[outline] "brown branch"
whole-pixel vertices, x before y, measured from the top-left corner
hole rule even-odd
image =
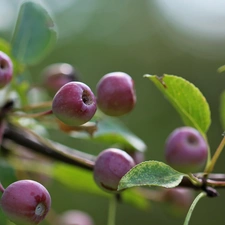
[[[95,157],[86,153],[76,150],[52,141],[46,140],[42,142],[39,140],[33,135],[22,129],[11,124],[9,124],[6,128],[3,137],[3,141],[2,145],[7,149],[7,148],[4,144],[4,139],[13,141],[17,144],[32,150],[33,151],[51,158],[62,162],[80,167],[85,169],[92,170],[94,165]]]
[[[27,131],[22,128],[10,124],[6,127],[3,138],[3,143],[2,142],[3,147],[7,149],[6,145],[7,141],[4,142],[4,140],[8,140],[12,141],[17,144],[27,148],[35,152],[46,156],[52,159],[56,160],[82,168],[89,170],[93,170],[96,157],[92,155],[73,149],[61,144],[48,140],[42,138],[38,138],[33,134]],[[225,174],[209,174],[206,181],[206,185],[215,188],[225,188]],[[197,190],[201,190],[203,186],[197,186],[192,183],[187,177],[184,177],[182,181],[178,186],[190,188]],[[203,173],[197,173],[199,174],[194,174],[200,181],[202,184],[204,175]]]

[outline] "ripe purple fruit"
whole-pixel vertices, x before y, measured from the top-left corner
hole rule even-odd
[[[164,202],[168,203],[168,208],[169,212],[176,216],[182,216],[187,213],[187,212],[191,205],[194,199],[194,195],[193,190],[188,189],[186,188],[179,187],[175,188],[169,189],[164,189],[162,195]]]
[[[94,225],[94,223],[91,217],[86,213],[82,211],[76,210],[69,210],[65,212],[58,217],[56,223],[58,225]]]
[[[69,82],[76,81],[78,81],[78,77],[77,72],[72,65],[65,63],[56,63],[48,66],[42,71],[44,81],[43,84],[46,89],[50,95],[55,95],[56,92],[64,85]]]
[[[169,136],[166,142],[165,149],[165,156],[167,163],[175,169],[181,172],[187,173],[192,172],[196,172],[203,167],[206,162],[208,153],[208,146],[206,141],[200,133],[195,129],[191,127],[182,127],[174,130]]]
[[[48,212],[51,206],[51,198],[49,193],[45,187],[39,183],[35,181],[29,180],[20,180],[9,185],[6,189],[2,189],[3,193],[0,202],[1,208],[4,213],[9,219],[17,224],[26,224],[33,225],[37,224],[43,220]]]
[[[94,170],[94,179],[98,186],[103,189],[103,190],[116,192],[120,179],[133,167],[134,167],[135,163],[133,159],[129,154],[122,150],[114,148],[110,148],[101,152],[98,156],[95,163]]]
[[[113,72],[105,75],[100,79],[97,85],[97,102],[98,106],[101,110],[103,112],[107,115],[112,116],[121,116],[128,113],[134,108],[136,101],[136,96],[134,88],[134,82],[131,77],[127,74],[122,72]]]
[[[96,100],[94,95],[90,88],[85,84],[81,82],[70,82],[61,87],[60,89],[56,94],[53,99],[52,106],[52,110],[55,116],[64,123],[71,126],[78,126],[83,124],[87,122],[93,117],[95,113],[97,108],[96,104]]]
[[[13,65],[11,60],[8,55],[1,51],[0,52],[0,88],[3,88],[5,86],[11,81],[13,73]]]

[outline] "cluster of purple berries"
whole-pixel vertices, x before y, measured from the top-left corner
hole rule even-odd
[[[61,121],[66,124],[70,126],[79,126],[87,122],[92,119],[95,114],[98,107],[101,111],[107,115],[112,116],[121,116],[130,112],[134,108],[136,101],[136,97],[134,87],[134,83],[132,79],[128,74],[121,72],[114,72],[104,75],[100,80],[97,85],[97,90],[96,97],[88,86],[82,82],[76,80],[76,77],[71,68],[69,70],[73,72],[68,73],[58,72],[60,68],[57,63],[54,67],[58,66],[58,70],[53,70],[53,68],[46,70],[48,72],[45,78],[45,83],[47,84],[51,83],[51,85],[47,85],[53,90],[53,84],[55,88],[55,92],[59,88],[54,97],[52,103],[52,111],[55,116]],[[64,64],[64,68],[67,65],[68,70],[68,64]]]

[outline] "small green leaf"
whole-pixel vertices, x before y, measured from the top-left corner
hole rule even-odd
[[[118,188],[118,190],[122,190],[128,188],[142,186],[156,186],[168,188],[172,188],[177,186],[181,182],[183,177],[186,176],[186,175],[175,170],[169,166],[161,162],[155,161],[145,161],[137,165],[125,174],[120,181]]]
[[[15,58],[20,62],[24,64],[32,64],[36,63],[43,58],[56,42],[56,31],[54,27],[54,23],[46,10],[39,4],[32,2],[27,1],[21,5],[12,41],[12,53]]]
[[[183,78],[177,76],[171,75],[165,75],[160,77],[153,75],[147,75],[143,76],[150,79],[168,99],[178,112],[186,125],[194,127],[199,130],[203,134],[205,134],[209,127],[211,122],[210,108],[205,98],[198,88],[188,81]]]
[[[13,72],[14,76],[16,76],[24,71],[24,69],[25,69],[23,65],[22,65],[18,62],[16,60],[12,55],[11,52],[11,47],[10,43],[9,43],[5,40],[0,38],[0,51],[2,51],[8,55],[11,59],[13,63]]]
[[[138,137],[131,132],[119,119],[113,118],[106,116],[104,116],[100,115],[102,116],[96,120],[98,120],[97,125],[97,131],[95,132],[91,138],[87,133],[83,132],[71,132],[71,136],[76,138],[89,139],[90,141],[94,141],[102,143],[106,143],[112,145],[117,145],[122,148],[129,150],[135,150],[143,152],[147,148],[144,142]]]
[[[216,70],[220,73],[221,73],[225,71],[225,65],[223,65]]]

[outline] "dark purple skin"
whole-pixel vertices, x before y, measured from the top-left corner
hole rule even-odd
[[[51,198],[49,193],[45,187],[39,183],[35,181],[31,180],[21,180],[16,182],[15,182],[8,186],[3,192],[0,202],[1,208],[4,213],[11,221],[17,223],[15,224],[34,225],[40,223],[45,217],[50,209],[51,205]]]
[[[54,63],[56,64],[52,64],[45,68],[42,73],[44,81],[43,80],[43,85],[51,96],[53,95],[54,96],[57,91],[64,85],[69,82],[76,81],[80,80],[78,78],[77,72],[72,65],[65,63]]]
[[[94,225],[94,223],[91,217],[86,213],[82,211],[76,210],[68,210],[59,216],[56,222],[56,225]]]
[[[192,172],[199,172],[205,164],[207,159],[208,153],[208,145],[206,141],[200,133],[195,129],[191,127],[182,127],[174,130],[169,136],[166,142],[165,149],[165,156],[167,163],[175,169],[181,172],[187,173]]]
[[[11,80],[13,75],[13,64],[11,60],[8,55],[1,51],[0,52],[0,88],[2,88],[6,86]]]
[[[112,116],[121,116],[130,112],[134,107],[136,103],[136,96],[134,86],[134,82],[131,77],[127,74],[122,72],[113,72],[105,75],[100,79],[96,87],[97,89],[97,104],[101,111],[107,115]]]
[[[57,118],[64,123],[71,126],[79,126],[87,122],[93,117],[95,113],[97,108],[96,103],[96,99],[93,93],[89,87],[85,84],[81,82],[70,82],[61,87],[60,89],[56,94],[53,99],[52,106],[52,111]]]
[[[117,192],[118,185],[120,180],[131,168],[135,166],[135,163],[133,159],[129,154],[122,150],[114,148],[110,148],[101,152],[98,156],[95,163],[94,170],[94,179],[98,186],[104,190],[106,191],[113,192]]]

